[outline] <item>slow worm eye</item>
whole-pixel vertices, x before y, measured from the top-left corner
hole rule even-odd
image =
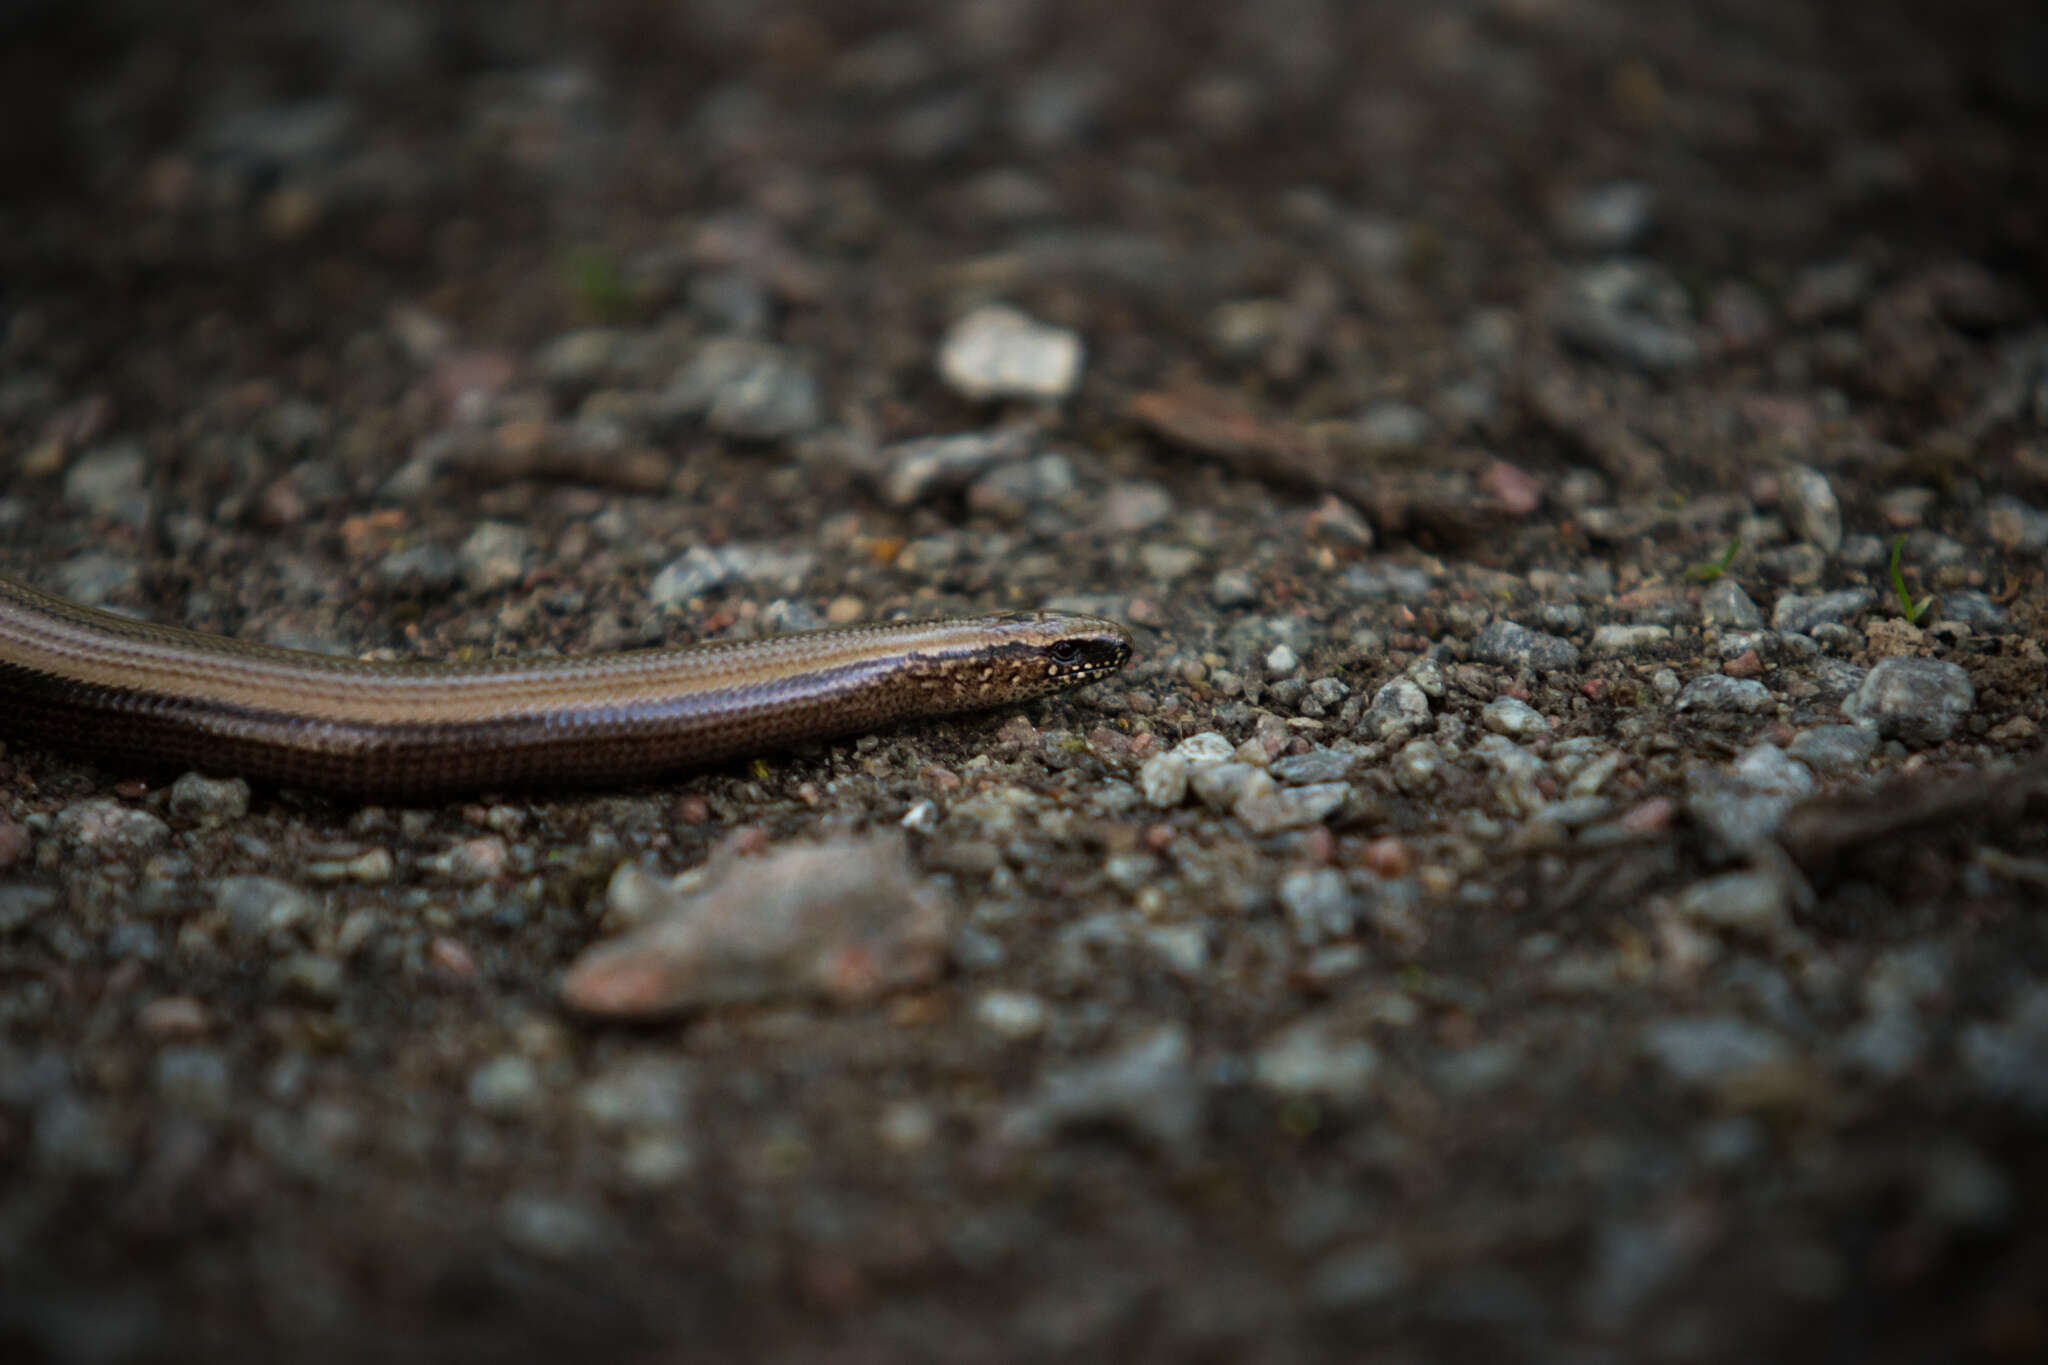
[[[1078,643],[1070,640],[1062,640],[1054,643],[1049,650],[1053,663],[1064,665],[1078,663],[1081,657],[1081,651]]]

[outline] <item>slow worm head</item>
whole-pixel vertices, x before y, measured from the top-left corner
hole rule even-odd
[[[915,718],[1022,702],[1108,675],[1129,658],[1130,636],[1115,622],[1071,613],[1023,612],[812,632],[762,639],[578,657],[474,663],[370,662],[304,653],[132,620],[71,603],[0,575],[0,731],[136,767],[177,766],[386,799],[422,798],[490,788],[632,783],[682,769]]]

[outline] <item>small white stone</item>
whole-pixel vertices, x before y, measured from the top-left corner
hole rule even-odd
[[[1069,396],[1080,380],[1084,348],[1078,333],[1042,324],[1012,307],[986,304],[955,322],[940,344],[937,367],[946,383],[965,397],[978,401],[1006,398],[1058,400]]]

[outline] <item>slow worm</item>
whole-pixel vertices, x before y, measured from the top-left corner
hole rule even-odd
[[[367,797],[420,798],[499,788],[625,783],[906,719],[944,715],[1032,699],[1113,673],[1130,655],[1130,637],[1120,625],[1095,617],[1044,611],[853,627],[762,639],[574,657],[470,663],[372,662],[327,657],[133,620],[72,603],[0,575],[0,731],[140,767],[176,766]]]

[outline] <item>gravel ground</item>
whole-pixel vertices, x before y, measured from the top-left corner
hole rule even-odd
[[[1473,0],[1469,3],[415,5],[0,6],[0,566],[83,602],[277,644],[378,657],[574,652],[1009,606],[1077,607],[1131,623],[1139,656],[1119,679],[1015,712],[914,726],[629,791],[500,794],[414,811],[81,761],[14,735],[0,757],[0,1354],[70,1363],[201,1359],[978,1361],[2023,1360],[2048,1355],[2048,761],[2043,761],[2048,457],[2048,25],[2027,5]]]

